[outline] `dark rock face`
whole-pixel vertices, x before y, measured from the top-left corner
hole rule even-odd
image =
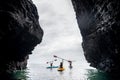
[[[81,33],[83,37],[83,41],[82,46],[83,46],[84,54],[88,62],[92,64],[90,65],[98,69],[111,73],[115,73],[120,72],[120,36],[120,0],[72,0],[73,5],[76,13],[76,16]]]
[[[9,71],[13,71],[17,69],[22,69],[26,68],[27,62],[27,58],[28,60],[29,55],[36,45],[40,43],[42,39],[43,33],[42,29],[40,27],[38,20],[39,17],[35,6],[31,0],[0,0],[0,26],[1,24],[0,31],[0,51],[1,49],[0,56],[0,74],[2,74],[2,72]]]

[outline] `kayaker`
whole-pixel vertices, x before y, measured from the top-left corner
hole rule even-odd
[[[60,68],[63,68],[63,62],[60,62]]]
[[[69,63],[69,68],[72,68],[72,61],[68,61]]]
[[[53,63],[50,63],[51,68],[53,65]]]

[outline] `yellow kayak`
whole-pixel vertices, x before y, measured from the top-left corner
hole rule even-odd
[[[58,71],[62,71],[66,69],[64,68],[58,68]]]

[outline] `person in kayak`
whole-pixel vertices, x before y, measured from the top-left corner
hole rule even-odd
[[[51,68],[53,66],[53,62],[51,62],[50,64]]]
[[[72,66],[72,61],[68,61],[69,63],[69,67],[71,70]]]
[[[63,68],[63,58],[61,63],[60,61],[60,68]]]
[[[60,62],[60,68],[63,68],[63,62]]]

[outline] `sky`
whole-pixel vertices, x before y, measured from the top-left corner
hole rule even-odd
[[[30,57],[31,61],[29,62],[37,63],[38,60],[39,64],[41,62],[46,62],[43,60],[47,60],[45,61],[52,59],[53,55],[56,55],[63,58],[75,60],[77,58],[78,58],[82,61],[85,61],[82,48],[81,45],[82,39],[78,25],[76,19],[75,13],[72,5],[71,0],[33,0],[33,1],[37,7],[39,15],[39,19],[40,25],[44,32],[44,34],[43,38],[42,43],[38,44],[33,51],[33,53]]]

